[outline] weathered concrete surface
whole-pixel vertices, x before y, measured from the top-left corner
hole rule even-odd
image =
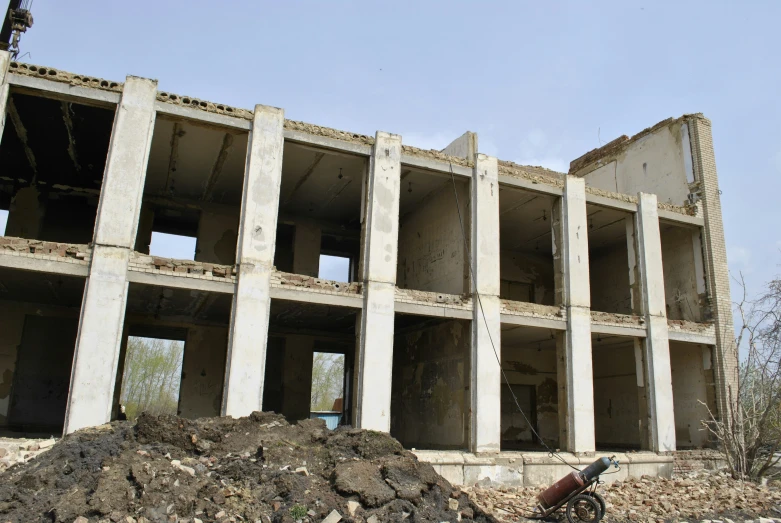
[[[282,386],[282,408],[281,413],[291,422],[309,418],[310,412],[312,381],[312,371],[315,339],[310,336],[288,335],[285,340]]]
[[[557,334],[558,384],[565,389],[559,392],[559,411],[560,445],[573,453],[587,453],[595,451],[594,428],[594,403],[591,340],[589,267],[585,189],[585,181],[572,177],[566,177],[564,195],[557,204],[552,226],[557,285],[557,301],[567,309],[567,328],[565,333]]]
[[[65,419],[65,434],[85,427],[99,425],[110,420],[125,312],[127,293],[127,274],[130,252],[134,246],[154,120],[155,81],[129,76],[125,82],[112,133],[98,209],[90,271],[85,288]]]
[[[284,112],[280,109],[258,105],[255,109],[244,179],[244,192],[239,233],[237,257],[239,261],[239,270],[234,298],[225,374],[222,410],[222,415],[243,416],[262,409],[263,387],[265,369],[267,337],[258,333],[267,333],[270,307],[270,279],[273,265],[282,165]]]
[[[197,326],[193,325],[187,328],[187,338],[185,342],[182,366],[182,375],[179,394],[180,398],[178,411],[180,416],[192,419],[215,416],[220,414],[228,333],[227,327]]]
[[[498,260],[500,251],[499,234],[499,196],[497,159],[479,153],[475,160],[472,182],[471,235],[472,292],[475,296],[472,326],[471,375],[471,413],[470,428],[471,432],[470,449],[474,452],[495,452],[500,450],[501,432],[501,330],[500,277]]]
[[[296,224],[295,229],[293,249],[293,273],[314,277],[319,277],[319,262],[321,246],[321,229],[313,224],[301,222]]]
[[[643,341],[643,357],[645,365],[645,380],[647,392],[647,408],[649,420],[649,441],[651,450],[659,452],[675,451],[675,423],[673,411],[673,397],[667,322],[665,310],[665,302],[664,287],[657,283],[664,280],[662,265],[662,256],[657,207],[655,195],[640,193],[637,223],[638,254],[643,293],[647,336]]]
[[[393,356],[394,308],[398,236],[401,157],[401,137],[378,131],[370,161],[368,177],[368,205],[366,219],[366,234],[363,270],[364,292],[364,307],[360,315],[359,331],[356,364],[355,403],[355,427],[390,432],[391,387],[391,373],[386,370],[392,368]]]

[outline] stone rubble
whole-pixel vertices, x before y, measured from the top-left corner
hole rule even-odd
[[[707,521],[714,523],[781,522],[781,484],[774,482],[764,485],[733,480],[725,471],[699,471],[678,475],[671,479],[646,476],[618,481],[610,485],[600,485],[597,490],[606,500],[607,514],[605,521],[662,523],[667,521],[686,522]],[[484,488],[476,485],[464,489],[472,501],[502,522],[531,521],[522,516],[533,511],[537,504],[537,495],[547,487],[504,487]],[[564,517],[564,506],[557,514]]]
[[[4,471],[18,464],[25,463],[31,460],[37,456],[47,451],[56,443],[56,439],[52,438],[42,439],[8,438],[0,438],[0,472]]]

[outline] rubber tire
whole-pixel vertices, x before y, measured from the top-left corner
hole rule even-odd
[[[589,491],[584,494],[594,497],[597,501],[600,506],[601,514],[600,520],[605,517],[606,511],[606,504],[604,499],[598,492],[594,491]]]
[[[598,501],[590,495],[586,494],[578,494],[568,501],[566,511],[566,518],[569,523],[598,523],[602,517],[601,509]],[[589,505],[595,515],[596,516],[592,519],[584,521],[574,515],[575,504],[580,502],[583,502]]]

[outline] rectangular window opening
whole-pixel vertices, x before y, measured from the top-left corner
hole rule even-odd
[[[159,338],[136,337],[128,336],[121,393],[120,409],[128,420],[135,420],[142,411],[154,415],[176,415],[178,411],[184,349],[184,341]]]
[[[8,219],[9,211],[7,210],[0,210],[0,236],[5,236],[5,233]]]
[[[150,255],[159,257],[186,260],[194,260],[196,248],[197,238],[189,236],[171,234],[153,231],[152,238],[149,250]]]
[[[318,278],[349,283],[351,280],[350,276],[351,270],[351,261],[349,257],[345,257],[332,255],[320,254],[319,263]]]
[[[329,428],[334,428],[340,424],[343,407],[344,375],[345,371],[345,355],[325,352],[314,352],[313,356],[311,397],[310,406],[312,417],[324,418]]]

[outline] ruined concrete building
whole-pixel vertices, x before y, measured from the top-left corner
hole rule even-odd
[[[568,174],[506,162],[479,153],[477,135],[466,133],[440,152],[404,145],[401,136],[382,132],[365,136],[284,119],[283,110],[260,105],[250,111],[157,90],[156,81],[130,76],[122,83],[12,61],[2,52],[0,102],[5,119],[0,146],[0,208],[9,212],[0,250],[0,429],[66,433],[116,419],[128,337],[138,336],[184,341],[178,409],[181,416],[243,416],[260,409],[279,411],[292,420],[309,417],[313,351],[345,354],[343,423],[390,433],[453,481],[539,482],[567,472],[544,451],[543,443],[562,450],[571,463],[592,462],[594,453],[626,452],[621,475],[670,474],[674,450],[712,446],[701,426],[709,411],[724,412],[728,388],[737,378],[725,246],[710,122],[699,113],[666,120],[631,137],[624,136],[573,161]],[[149,252],[155,233],[182,235],[196,241],[191,259],[167,259]],[[320,255],[338,256],[350,262],[343,282],[320,279]],[[516,409],[510,390],[517,398],[529,422]],[[497,356],[510,384],[504,385]]]

